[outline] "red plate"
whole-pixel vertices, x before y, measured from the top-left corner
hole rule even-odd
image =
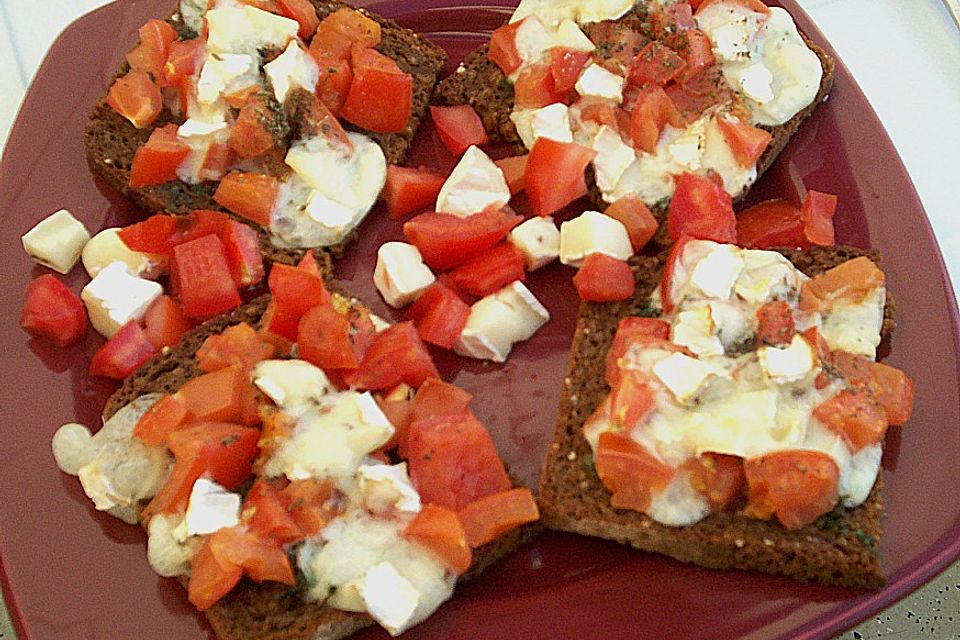
[[[598,540],[551,533],[458,591],[453,601],[404,637],[802,638],[824,637],[850,626],[906,594],[946,566],[960,553],[960,498],[955,469],[960,456],[957,308],[938,249],[918,198],[886,134],[847,70],[840,64],[831,100],[817,111],[755,190],[753,199],[794,193],[801,185],[839,194],[838,239],[882,250],[889,286],[897,300],[899,325],[889,360],[915,378],[917,389],[915,417],[903,431],[892,429],[883,463],[889,515],[881,550],[889,587],[874,593],[811,586],[759,575],[707,571]],[[26,283],[40,272],[20,247],[20,236],[45,215],[66,206],[92,229],[130,223],[142,214],[92,177],[84,159],[81,134],[86,116],[146,19],[166,14],[173,0],[123,0],[85,17],[66,30],[53,47],[30,90],[0,166],[0,255],[9,273],[2,287],[4,306],[0,346],[3,457],[0,467],[0,543],[5,593],[20,640],[148,638],[203,639],[211,635],[176,581],[158,578],[146,564],[143,532],[93,510],[76,479],[59,473],[49,450],[57,426],[72,420],[94,425],[110,386],[86,376],[87,363],[101,340],[91,333],[85,342],[63,351],[32,343],[16,324]],[[443,372],[476,394],[475,407],[513,468],[532,481],[549,442],[576,311],[570,271],[556,265],[531,277],[531,288],[550,310],[554,320],[530,342],[517,348],[507,365],[499,366],[440,356]],[[450,52],[449,71],[510,13],[508,9],[470,6],[470,0],[384,0],[370,4],[379,12],[428,34]],[[339,273],[357,295],[387,313],[371,285],[372,258],[379,243],[399,237],[399,226],[375,210]],[[453,164],[426,126],[418,138],[412,163]],[[825,40],[792,0],[784,0],[801,27],[819,43]],[[77,291],[82,285],[82,268],[66,279]],[[358,637],[387,637],[383,631],[371,630]]]

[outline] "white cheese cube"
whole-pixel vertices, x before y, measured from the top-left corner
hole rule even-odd
[[[555,40],[553,32],[547,28],[538,16],[533,15],[524,21],[517,29],[515,36],[515,45],[518,54],[525,64],[537,63],[549,50],[555,46]]]
[[[252,55],[223,53],[210,53],[206,59],[197,80],[197,100],[202,103],[209,104],[216,102],[222,94],[231,93],[258,83],[259,70],[256,61]]]
[[[470,146],[467,150],[442,187],[436,203],[436,211],[466,217],[481,212],[489,207],[502,207],[509,202],[511,195],[502,171],[482,150],[475,146]]]
[[[454,348],[457,353],[469,357],[504,362],[509,354],[513,344],[530,338],[550,317],[547,310],[521,282],[514,282],[499,291],[480,300],[473,305],[466,324]]]
[[[743,269],[744,263],[741,250],[730,244],[720,244],[715,247],[705,256],[698,261],[691,272],[690,283],[698,289],[707,297],[726,301],[730,296],[733,287]]]
[[[744,250],[742,254],[744,261],[744,269],[736,281],[734,291],[740,298],[752,304],[760,305],[775,298],[786,297],[791,290],[798,289],[800,285],[800,274],[787,259],[777,252],[757,250]]]
[[[617,20],[631,10],[635,4],[635,0],[592,0],[588,2],[572,3],[579,6],[579,10],[578,21],[583,24],[612,20]]]
[[[161,285],[129,273],[125,264],[118,261],[111,264],[101,270],[83,289],[80,296],[86,306],[91,322],[96,330],[102,335],[109,338],[121,327],[131,320],[140,320],[151,303],[163,293]]]
[[[576,218],[562,223],[560,229],[560,260],[562,264],[579,267],[585,257],[593,253],[601,253],[620,260],[626,260],[634,254],[626,228],[620,221],[595,211],[587,211]]]
[[[318,367],[304,360],[292,359],[288,360],[264,360],[255,365],[253,371],[253,383],[277,405],[289,411],[294,409],[299,405],[309,405],[311,401],[336,390],[323,371]]]
[[[554,46],[575,51],[580,51],[591,52],[595,50],[595,45],[585,33],[580,28],[575,21],[568,19],[564,19],[559,25],[556,30]]]
[[[71,213],[65,209],[61,209],[38,223],[22,237],[23,246],[27,253],[39,263],[63,274],[68,273],[79,259],[84,246],[91,237],[83,223],[73,217]]]
[[[534,216],[514,228],[508,237],[508,241],[518,248],[524,257],[526,269],[530,271],[536,270],[557,259],[560,252],[560,233],[551,217]]]
[[[240,495],[229,491],[215,482],[200,477],[193,485],[184,521],[188,535],[203,535],[212,533],[220,529],[239,525],[239,516],[241,501]]]
[[[879,287],[862,300],[852,303],[834,303],[824,316],[821,328],[821,334],[831,349],[845,351],[863,356],[873,360],[876,356],[876,348],[880,344],[884,308],[886,296],[884,287]]]
[[[633,147],[624,143],[619,133],[609,125],[601,125],[592,143],[592,147],[597,153],[593,161],[598,187],[605,193],[613,191],[626,170],[636,160],[636,154]]]
[[[560,142],[573,142],[573,137],[569,117],[569,111],[567,105],[560,103],[556,103],[541,108],[534,111],[531,124],[534,139],[545,138]]]
[[[655,363],[652,368],[654,374],[673,395],[678,403],[686,404],[696,399],[712,379],[718,377],[718,372],[705,362],[682,353],[672,353],[671,355]]]
[[[367,613],[392,635],[397,635],[405,630],[416,613],[421,594],[412,583],[400,574],[390,562],[381,562],[368,569],[357,589],[365,604]]]
[[[292,88],[301,87],[312,93],[316,88],[319,77],[319,67],[312,56],[304,52],[296,40],[292,40],[284,51],[272,61],[264,66],[264,71],[271,83],[277,101],[282,104]]]
[[[736,76],[736,81],[744,95],[762,105],[773,100],[775,96],[772,86],[773,76],[769,69],[761,62],[757,62],[742,69]]]
[[[93,236],[86,244],[82,250],[81,257],[84,267],[91,278],[95,277],[100,271],[113,262],[122,262],[131,274],[150,278],[155,277],[165,270],[167,259],[163,256],[133,251],[122,240],[119,235],[120,228],[107,228]]]
[[[692,127],[667,145],[668,152],[675,162],[690,171],[698,171],[702,165],[702,157],[705,141],[705,131],[700,127]]]
[[[177,136],[185,141],[197,139],[203,139],[227,129],[227,124],[225,120],[221,119],[213,120],[209,121],[196,118],[190,118],[183,123],[177,130]]]
[[[760,347],[757,353],[759,362],[767,377],[777,384],[788,384],[805,379],[814,369],[816,365],[816,359],[807,340],[799,335],[794,335],[790,345],[784,348],[765,346]]]
[[[708,303],[712,320],[715,327],[715,332],[725,349],[735,349],[747,339],[752,337],[752,327],[753,315],[747,316],[738,304],[726,302],[712,301]]]
[[[259,49],[284,49],[289,41],[295,38],[299,29],[299,24],[294,20],[246,5],[224,5],[206,11],[206,21],[208,29],[207,45],[208,51],[216,53],[248,53],[252,55]]]
[[[311,220],[338,234],[344,233],[353,226],[353,222],[357,212],[350,207],[339,202],[314,189],[311,193],[304,210]]]
[[[373,278],[375,286],[388,304],[395,308],[403,307],[414,300],[435,281],[435,276],[423,261],[422,255],[415,246],[401,242],[386,242],[379,248]]]
[[[412,484],[407,472],[407,466],[404,462],[396,465],[377,464],[361,465],[357,472],[358,488],[363,497],[364,506],[373,513],[384,513],[393,510],[410,513],[420,512],[421,506],[420,496]]]
[[[592,63],[582,72],[575,85],[575,89],[581,96],[601,98],[611,100],[619,104],[623,99],[623,89],[625,82],[625,78],[609,71],[596,63]]]
[[[694,353],[700,356],[714,356],[723,355],[725,351],[723,345],[718,337],[710,306],[705,305],[689,310],[680,312],[671,330],[671,340],[676,344],[687,347]]]

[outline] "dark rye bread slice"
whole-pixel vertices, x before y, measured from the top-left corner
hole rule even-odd
[[[135,152],[148,139],[152,129],[178,120],[165,108],[154,125],[145,129],[138,129],[108,106],[105,93],[93,107],[83,136],[89,165],[113,187],[149,212],[172,212],[181,213],[194,209],[225,210],[211,199],[218,183],[211,180],[193,186],[177,181],[134,189],[129,184],[131,166]],[[406,155],[420,122],[427,110],[431,93],[446,59],[445,51],[411,30],[401,27],[393,20],[381,17],[361,9],[366,15],[379,23],[382,29],[382,40],[377,50],[398,62],[399,67],[413,76],[413,100],[410,120],[402,132],[394,134],[372,133],[347,124],[347,129],[364,133],[376,141],[382,148],[388,163],[400,163]],[[270,243],[268,233],[260,229],[260,251],[270,260],[291,264],[304,255],[303,250],[277,248]],[[320,18],[349,5],[337,0],[311,0]],[[166,19],[182,36],[190,33],[175,10]],[[328,252],[338,256],[352,237],[348,237],[342,243],[313,253]],[[129,71],[129,65],[123,61],[115,77],[123,75]],[[284,127],[286,133],[296,130],[296,121]]]
[[[583,424],[610,390],[604,381],[605,358],[620,319],[643,310],[662,273],[664,256],[656,257],[636,257],[632,261],[637,287],[634,299],[623,303],[582,304],[579,316],[553,440],[541,473],[540,500],[542,522],[546,527],[614,540],[642,550],[664,554],[682,561],[716,569],[737,569],[784,575],[801,581],[860,588],[880,588],[885,580],[880,569],[878,545],[882,533],[881,520],[884,513],[881,491],[882,478],[878,479],[865,504],[849,510],[840,507],[800,530],[790,531],[775,522],[757,520],[732,512],[714,514],[688,527],[667,527],[636,511],[615,509],[609,505],[610,496],[593,469],[591,450],[581,432]],[[812,276],[854,257],[866,255],[876,262],[877,253],[849,247],[816,247],[807,253],[789,249],[780,251],[803,272]],[[892,299],[888,294],[882,336],[889,336],[894,328]]]
[[[275,583],[260,584],[244,579],[234,590],[213,607],[205,612],[218,640],[337,640],[376,623],[366,614],[341,611],[330,607],[306,602],[301,598],[300,590]],[[220,333],[229,326],[245,322],[257,327],[267,306],[270,295],[264,295],[231,312],[209,320],[185,334],[176,346],[166,349],[138,369],[108,400],[102,413],[106,420],[128,403],[145,393],[173,393],[189,380],[202,374],[193,356],[208,336]],[[489,567],[538,536],[542,529],[539,523],[531,523],[514,529],[495,540],[474,550],[472,566],[459,579],[468,580],[476,577]]]
[[[510,117],[514,102],[512,84],[497,65],[488,59],[489,44],[484,44],[471,53],[455,73],[442,80],[435,88],[432,100],[437,105],[469,104],[478,112],[492,141],[514,145],[518,154],[526,151]],[[758,178],[768,169],[806,118],[828,97],[834,81],[835,61],[823,49],[801,34],[806,44],[819,58],[823,72],[817,95],[811,103],[783,125],[763,128],[771,133],[773,139],[757,162]],[[595,183],[592,166],[587,170],[588,198],[593,206],[601,210],[607,205]],[[644,16],[635,11],[618,21],[622,27],[645,31]],[[665,222],[668,202],[663,200],[652,209],[659,223]],[[661,224],[655,240],[661,247],[669,244],[665,224]],[[592,25],[586,25],[585,30],[594,42],[599,42]],[[734,199],[739,202],[746,195],[746,191]]]

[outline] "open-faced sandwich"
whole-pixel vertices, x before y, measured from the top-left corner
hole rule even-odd
[[[386,179],[387,164],[400,162],[408,150],[446,56],[442,49],[393,22],[333,0],[182,0],[166,20],[152,19],[140,29],[140,42],[128,54],[107,93],[94,107],[84,136],[90,165],[117,189],[150,212],[224,209],[257,226],[261,234],[261,250],[270,258],[292,263],[308,248],[340,249],[377,199]]]
[[[684,173],[713,177],[731,197],[740,198],[773,161],[804,119],[825,99],[833,81],[834,60],[799,32],[791,16],[780,7],[768,7],[759,0],[664,0],[574,1],[522,0],[508,23],[494,32],[490,42],[470,55],[460,68],[436,87],[433,100],[435,104],[472,106],[492,140],[515,143],[530,150],[530,159],[549,156],[556,165],[590,169],[590,193],[596,207],[628,196],[637,196],[662,220],[677,177]],[[551,193],[532,205],[542,216],[551,212],[555,202],[567,201],[563,183],[551,185]]]
[[[893,331],[892,306],[875,253],[841,246],[814,246],[808,249],[761,250],[684,236],[661,256],[632,259],[636,293],[623,303],[584,303],[580,312],[556,432],[540,478],[543,521],[547,527],[607,538],[708,567],[753,570],[827,584],[874,588],[884,583],[878,552],[883,508],[879,473],[884,432],[910,418],[914,385],[900,370],[875,362],[877,345]]]
[[[469,410],[470,394],[442,381],[410,323],[388,326],[354,300],[328,293],[310,257],[288,277],[271,283],[272,293],[186,333],[179,344],[141,366],[106,403],[103,426],[94,436],[82,425],[66,425],[53,438],[59,467],[77,476],[96,507],[130,523],[141,523],[148,532],[147,559],[160,575],[179,578],[222,640],[259,639],[307,640],[341,638],[375,622],[395,635],[422,621],[451,596],[457,579],[475,574],[536,533],[537,508],[529,489],[514,488],[485,428]]]

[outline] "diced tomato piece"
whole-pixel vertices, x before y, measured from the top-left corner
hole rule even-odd
[[[650,41],[634,59],[630,66],[628,77],[629,82],[639,87],[651,83],[662,86],[670,82],[682,73],[686,65],[684,58],[671,48],[657,41]]]
[[[626,229],[635,253],[643,248],[656,233],[658,226],[657,220],[639,197],[632,193],[622,197],[607,207],[604,213],[622,223]]]
[[[510,243],[503,243],[457,267],[449,273],[449,277],[458,288],[474,296],[483,297],[497,291],[511,282],[525,280],[523,255],[517,247]]]
[[[646,376],[638,371],[626,370],[621,373],[610,394],[609,419],[614,426],[626,432],[645,421],[655,408],[655,398]]]
[[[316,31],[320,21],[315,8],[309,0],[277,0],[277,7],[281,15],[297,21],[300,26],[298,32],[298,37],[304,40],[308,40]]]
[[[276,206],[279,192],[279,182],[276,177],[267,175],[247,172],[233,171],[222,178],[213,197],[214,201],[234,213],[268,228],[272,219],[272,214]]]
[[[539,508],[529,489],[525,488],[516,488],[486,496],[472,502],[459,511],[457,515],[462,525],[469,546],[475,548],[493,541],[505,533],[517,527],[539,519]]]
[[[315,306],[328,303],[331,298],[322,278],[316,276],[306,270],[279,263],[274,263],[268,279],[270,291],[279,308],[289,315],[298,319]]]
[[[97,375],[122,380],[130,375],[157,353],[157,349],[152,345],[139,325],[135,320],[131,320],[117,331],[94,355],[90,364],[89,371],[90,375]]]
[[[858,301],[877,288],[885,285],[885,275],[867,256],[860,256],[830,269],[804,282],[801,288],[799,305],[802,310],[809,311],[815,310],[821,311],[830,307],[832,303],[838,300]]]
[[[459,156],[471,146],[475,145],[479,146],[489,142],[489,138],[478,114],[470,105],[457,105],[453,106],[430,106],[431,116],[437,133],[445,147],[455,156]]]
[[[587,51],[579,51],[558,47],[550,49],[550,71],[554,81],[554,90],[557,94],[564,95],[573,89],[583,69],[592,60],[592,54]]]
[[[599,125],[606,125],[617,131],[622,137],[630,135],[631,123],[631,116],[627,111],[607,100],[582,100],[578,102],[580,109],[580,120],[593,122]],[[627,87],[627,94],[631,91]]]
[[[514,102],[516,107],[533,109],[543,107],[555,103],[563,101],[566,94],[558,90],[549,63],[536,63],[526,67],[521,71],[514,84]]]
[[[132,162],[130,176],[130,187],[137,188],[158,184],[177,179],[177,169],[190,152],[189,147],[177,137],[177,125],[168,124],[153,131],[145,144],[137,149]]]
[[[251,533],[262,539],[272,540],[283,545],[303,539],[304,534],[289,512],[290,498],[265,478],[257,478],[244,500],[242,515]]]
[[[242,106],[235,122],[230,128],[229,147],[241,158],[245,159],[261,155],[281,146],[276,134],[281,115],[271,108],[271,102],[268,94],[263,91],[257,91],[249,94]]]
[[[633,296],[634,290],[634,278],[632,270],[627,262],[599,253],[594,253],[587,256],[573,279],[573,283],[581,299],[586,301],[597,302],[604,302],[625,300]]]
[[[148,445],[157,446],[165,444],[170,434],[179,428],[189,417],[189,413],[183,401],[176,395],[167,394],[156,401],[138,421],[132,434]]]
[[[596,155],[596,151],[575,143],[564,143],[545,138],[538,138],[530,152],[525,174],[525,187],[528,199],[535,214],[542,216],[550,215],[586,194],[584,171]]]
[[[355,10],[344,7],[326,16],[319,24],[311,42],[310,49],[346,59],[350,57],[351,48],[355,44],[365,47],[376,47],[381,41],[381,27],[376,21]]]
[[[412,481],[425,503],[433,503],[458,511],[478,499],[509,489],[511,484],[488,431],[472,414],[466,412],[456,415],[416,420],[410,425],[408,433],[408,462]]]
[[[777,247],[790,247],[809,248],[809,242],[804,233],[802,214],[798,209],[782,198],[762,202],[740,213],[737,217],[737,244],[745,248],[762,249]]]
[[[182,82],[190,76],[199,72],[203,64],[205,43],[203,38],[198,37],[187,40],[177,40],[170,43],[169,52],[164,65],[160,80],[160,87],[182,87]]]
[[[707,34],[695,28],[689,28],[677,37],[682,42],[678,47],[685,61],[685,66],[680,76],[681,81],[694,76],[706,69],[715,65],[716,61],[712,49],[712,42]]]
[[[60,347],[65,347],[77,341],[87,332],[87,314],[83,302],[66,285],[51,274],[44,274],[30,282],[27,287],[24,305],[20,320],[20,326],[32,335],[49,339]]]
[[[193,328],[194,323],[187,319],[182,310],[171,297],[162,294],[147,308],[143,320],[145,336],[157,350],[176,345],[183,334]]]
[[[635,150],[653,153],[663,130],[667,124],[674,124],[679,122],[680,116],[672,101],[662,88],[656,85],[646,85],[640,91],[633,109],[631,117],[631,137]]]
[[[413,88],[411,75],[401,70],[396,62],[373,49],[366,48],[358,52],[354,49],[353,62],[353,80],[349,92],[340,112],[340,116],[347,121],[362,128],[375,132],[390,133],[399,133],[408,126],[412,107]]]
[[[157,19],[151,19],[140,28],[139,33],[140,41],[136,47],[125,55],[133,71],[149,73],[155,80],[159,81],[170,50],[171,44],[178,39],[175,29],[167,22]]]
[[[743,459],[738,456],[706,452],[683,466],[691,473],[691,482],[694,488],[707,498],[711,506],[711,512],[721,512],[734,504],[739,497],[743,494],[746,482],[744,472]]]
[[[298,326],[297,339],[300,357],[325,370],[355,370],[359,365],[360,360],[354,351],[350,337],[351,326],[347,316],[336,311],[331,305],[322,304],[313,307],[301,318]]]
[[[219,142],[208,143],[203,151],[203,160],[199,170],[198,175],[201,180],[220,180],[235,161],[236,157],[233,151],[227,143]]]
[[[223,565],[213,554],[210,550],[210,539],[206,538],[191,559],[191,569],[188,587],[188,599],[199,611],[204,611],[210,608],[238,584],[243,574],[242,568],[235,565]]]
[[[796,332],[792,313],[789,303],[783,300],[778,300],[764,303],[756,312],[758,324],[757,339],[759,344],[779,347],[783,347],[791,342]]]
[[[888,425],[885,411],[871,394],[843,391],[817,406],[812,414],[830,429],[843,437],[853,453],[880,441],[885,433]]]
[[[717,124],[726,141],[740,165],[748,168],[754,166],[763,154],[772,139],[772,135],[768,132],[738,118],[732,117],[720,117],[716,119]]]
[[[421,294],[408,311],[408,317],[413,320],[420,338],[425,342],[448,349],[452,349],[467,322],[471,308],[452,290],[441,282],[437,281]]]
[[[248,225],[230,219],[227,223],[222,235],[229,267],[235,283],[239,287],[247,287],[259,283],[263,278],[265,273],[262,255],[259,248],[259,237],[257,231]]]
[[[116,112],[128,120],[138,129],[146,128],[152,125],[162,111],[163,103],[160,89],[147,73],[139,71],[132,71],[115,81],[108,91],[107,102]]]
[[[805,236],[810,243],[818,245],[830,246],[835,243],[835,236],[833,219],[837,204],[837,196],[816,191],[810,189],[801,206],[801,213]]]
[[[590,37],[596,46],[594,57],[597,63],[612,72],[625,77],[633,60],[650,40],[633,21],[604,21],[592,25]]]
[[[288,511],[306,537],[317,535],[337,514],[336,507],[330,502],[334,495],[334,488],[330,480],[319,480],[313,478],[293,481],[282,492],[289,501]]]
[[[367,350],[357,370],[345,377],[346,381],[353,388],[371,390],[390,388],[403,381],[416,388],[429,378],[440,378],[438,373],[412,322],[405,322],[396,324],[377,334]]]
[[[675,126],[688,126],[710,108],[719,105],[732,103],[734,95],[717,65],[712,65],[693,75],[685,74],[682,81],[669,85],[665,91],[676,111],[678,122]]]
[[[245,367],[233,365],[206,373],[187,381],[175,394],[194,419],[200,421],[225,422],[239,422],[242,416],[244,399],[250,386]]]
[[[183,307],[184,314],[189,318],[204,319],[240,306],[241,300],[229,268],[224,246],[220,239],[214,235],[208,235],[177,245],[173,251],[173,259],[171,263],[171,276]]]
[[[230,217],[225,213],[220,211],[197,209],[185,215],[174,217],[176,225],[169,240],[174,246],[209,235],[222,236]]]
[[[770,8],[761,0],[696,0],[690,4],[696,4],[697,13],[699,13],[708,7],[715,4],[722,3],[737,4],[749,10],[766,15],[770,15]]]
[[[387,175],[383,195],[387,208],[388,215],[392,219],[398,219],[410,213],[427,208],[435,202],[446,179],[445,177],[425,168],[408,168],[390,164],[387,168]]]
[[[416,420],[430,419],[443,416],[455,416],[466,412],[473,397],[470,393],[461,388],[437,378],[429,378],[418,388],[412,400],[411,409],[411,417]]]
[[[171,239],[177,227],[177,221],[173,216],[158,214],[148,218],[142,222],[127,226],[121,229],[118,234],[126,246],[134,251],[149,253],[168,255],[172,253],[173,246]]]
[[[659,37],[669,41],[679,40],[676,36],[688,30],[696,27],[690,2],[679,2],[668,5],[663,5],[650,18],[654,24],[655,32]],[[678,46],[682,49],[682,40]]]
[[[203,463],[202,473],[208,473],[213,480],[229,490],[234,490],[251,477],[253,462],[259,452],[258,442],[260,437],[260,429],[224,423],[199,422],[169,434],[168,447],[177,460],[197,456]],[[189,497],[189,493],[196,478],[189,482],[185,497]]]
[[[871,394],[884,409],[889,424],[900,425],[907,421],[911,415],[914,391],[913,382],[901,370],[884,364],[871,361],[861,356],[837,350],[828,356],[829,360],[844,377],[850,385],[857,390]]]
[[[520,216],[515,214],[507,208],[500,209],[490,208],[480,213],[464,218],[452,214],[429,212],[418,215],[403,225],[403,233],[410,242],[417,247],[427,264],[436,269],[449,269],[465,262],[479,255],[505,238],[508,233],[524,219]]]
[[[695,238],[723,243],[734,243],[737,239],[737,219],[733,211],[731,196],[709,179],[685,172],[675,180],[676,187],[668,208],[668,226],[670,238],[675,241],[684,235]]]
[[[264,338],[273,341],[279,352],[285,351],[281,345],[291,346],[297,339],[298,325],[300,318],[280,310],[275,300],[270,300],[262,317],[260,324],[265,333]]]
[[[470,567],[472,560],[472,551],[466,540],[464,529],[455,512],[443,506],[427,503],[406,527],[403,532],[404,537],[431,550],[446,568],[459,575],[463,573]]]
[[[516,34],[523,22],[522,20],[512,23],[505,24],[492,32],[487,57],[502,70],[505,75],[511,74],[522,64],[522,59],[516,47]]]
[[[315,137],[322,136],[332,143],[349,150],[353,150],[353,145],[341,123],[327,106],[317,96],[297,87],[290,94],[288,105],[293,105],[293,114],[288,113],[288,117],[296,123],[296,131],[300,137]]]
[[[765,519],[775,515],[787,529],[798,529],[811,523],[834,508],[838,499],[838,485],[839,473],[837,465],[828,455],[818,451],[793,450],[770,453],[744,462],[744,470],[748,488],[747,515]]]
[[[630,316],[620,320],[611,346],[606,357],[605,379],[611,387],[615,386],[620,374],[619,359],[625,356],[630,346],[642,336],[646,336],[660,340],[669,340],[670,334],[670,325],[663,320],[652,318]]]
[[[314,57],[319,69],[319,75],[316,89],[316,93],[320,100],[335,116],[339,114],[348,95],[353,79],[353,72],[347,59],[327,54],[312,49],[308,52]]]
[[[206,372],[213,372],[232,366],[237,366],[242,370],[247,370],[258,362],[272,358],[276,352],[273,345],[263,340],[249,324],[242,322],[226,328],[221,333],[208,336],[196,353],[196,358],[199,368]]]
[[[647,509],[653,496],[668,485],[676,473],[675,469],[664,464],[627,436],[623,434],[610,431],[606,431],[600,434],[595,457],[595,467],[600,480],[611,493],[611,505],[616,508],[631,509],[642,512]]]
[[[493,162],[502,170],[506,182],[510,191],[511,195],[515,195],[525,189],[525,174],[529,155],[524,155],[502,158]]]

